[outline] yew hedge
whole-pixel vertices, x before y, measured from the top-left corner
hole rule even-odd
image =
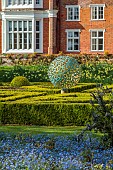
[[[1,124],[11,124],[30,125],[42,125],[51,126],[58,125],[62,126],[67,125],[82,125],[82,126],[91,121],[91,105],[89,104],[75,104],[77,103],[69,104],[48,103],[30,104],[23,104],[17,103],[13,104],[7,103],[1,103],[0,106],[0,120]]]

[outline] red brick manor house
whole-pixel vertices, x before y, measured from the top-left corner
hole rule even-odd
[[[107,50],[109,53],[113,54],[113,0],[0,0],[0,53],[35,53],[33,52],[49,54],[58,53],[60,50],[64,53],[85,53],[89,54],[96,53],[103,53]]]

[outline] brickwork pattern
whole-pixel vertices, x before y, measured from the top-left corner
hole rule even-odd
[[[43,52],[47,54],[48,53],[49,41],[49,19],[48,18],[44,18],[43,23],[43,29],[44,27],[43,32]]]
[[[53,49],[54,54],[55,53],[61,51],[65,52],[63,53],[69,53],[66,51],[67,41],[67,36],[66,29],[79,29],[81,30],[80,35],[80,52],[83,53],[95,53],[90,51],[91,45],[90,38],[90,29],[105,29],[104,38],[104,50],[108,50],[110,52],[109,53],[113,54],[113,0],[43,0],[43,9],[35,9],[38,10],[49,10],[50,6],[54,8],[59,10],[57,17],[58,18],[44,18],[43,21],[43,51],[44,53],[48,53],[48,48],[50,45]],[[105,17],[104,15],[105,20],[97,21],[91,21],[91,13],[89,5],[91,4],[105,4]],[[80,5],[80,21],[66,21],[67,19],[67,12],[66,5]],[[0,54],[2,51],[2,22],[0,19]],[[51,22],[51,32],[50,34],[49,24]],[[1,10],[1,5],[2,1],[0,0],[0,12]],[[49,44],[49,40],[50,38],[50,43],[52,44]],[[49,4],[51,1],[51,5]],[[103,53],[105,52],[100,52]]]
[[[90,29],[105,29],[104,38],[104,50],[106,50],[110,51],[108,52],[113,54],[113,1],[111,0],[75,0],[77,1],[69,0],[62,0],[61,3],[59,15],[60,15],[60,24],[61,22],[59,33],[60,31],[60,51],[63,51],[64,53],[68,53],[66,50],[67,38],[66,40],[67,35],[65,31],[67,29],[79,29],[81,30],[80,37],[80,52],[83,53],[93,53],[95,52],[91,52],[90,47],[91,42],[90,41]],[[105,17],[104,15],[105,20],[97,21],[91,21],[91,14],[89,5],[91,4],[105,4]],[[67,19],[67,9],[64,7],[67,5],[71,5],[79,5],[81,6],[80,11],[80,21],[66,21]],[[100,53],[104,53],[102,52],[97,52]]]

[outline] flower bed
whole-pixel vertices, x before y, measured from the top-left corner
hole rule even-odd
[[[58,170],[70,170],[95,169],[93,170],[99,169],[103,169],[101,170],[107,169],[112,170],[113,166],[113,148],[105,148],[104,144],[102,145],[97,138],[91,138],[90,134],[87,134],[84,139],[79,141],[78,139],[79,139],[76,135],[64,136],[57,136],[48,134],[48,135],[44,134],[40,134],[32,136],[28,135],[21,134],[19,135],[14,135],[2,133],[0,133],[0,169],[3,170],[18,170],[22,169],[27,170],[53,170],[51,169]]]

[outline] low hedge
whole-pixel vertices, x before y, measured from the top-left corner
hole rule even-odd
[[[58,125],[62,126],[67,125],[86,125],[90,120],[91,122],[91,105],[89,104],[65,104],[61,103],[57,104],[48,103],[30,104],[22,104],[18,103],[14,104],[2,104],[1,102],[0,107],[0,120],[1,124],[10,124],[37,125],[42,125],[51,126]]]

